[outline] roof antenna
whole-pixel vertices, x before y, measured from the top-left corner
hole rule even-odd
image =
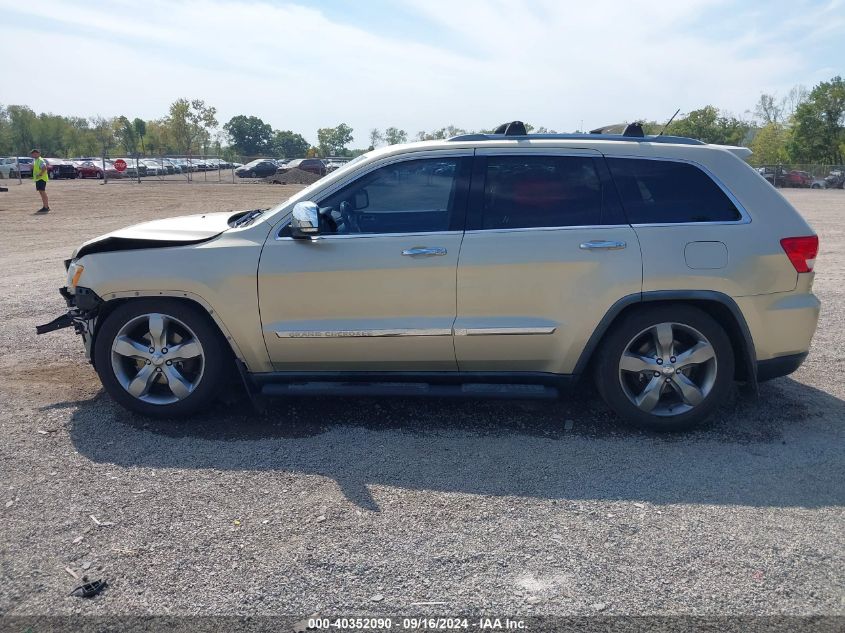
[[[672,116],[657,136],[662,136],[668,127],[680,111],[680,107]]]

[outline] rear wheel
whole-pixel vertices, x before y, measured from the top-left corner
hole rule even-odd
[[[108,316],[97,336],[94,353],[96,369],[107,392],[122,406],[143,415],[155,417],[181,417],[190,415],[208,406],[217,394],[222,381],[226,375],[230,359],[221,336],[206,314],[198,307],[178,301],[144,299],[123,304]]]
[[[727,398],[733,379],[735,359],[729,338],[723,328],[705,312],[691,306],[673,305],[642,309],[627,316],[614,328],[602,343],[595,372],[596,386],[605,401],[620,417],[639,427],[662,431],[677,431],[691,428],[703,422]]]

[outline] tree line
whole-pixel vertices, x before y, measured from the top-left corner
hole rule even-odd
[[[467,130],[453,125],[413,134],[394,126],[370,129],[367,138],[368,148],[350,149],[354,130],[345,123],[318,129],[316,133],[317,144],[312,146],[302,135],[290,130],[278,130],[254,115],[236,115],[220,127],[215,108],[198,99],[179,98],[171,104],[166,116],[153,120],[120,116],[109,118],[98,116],[87,118],[35,112],[25,105],[0,106],[0,155],[26,154],[32,147],[39,147],[44,155],[69,156],[191,154],[214,154],[229,158],[268,156],[291,158],[306,156],[354,156],[381,145],[402,143],[412,140],[442,139],[471,132],[491,133],[492,129]],[[753,151],[751,161],[756,164],[795,163],[845,164],[845,81],[837,76],[814,86],[810,91],[799,85],[782,97],[763,93],[751,111],[740,117],[710,105],[685,113],[668,124],[653,120],[643,120],[646,134],[660,133],[696,138],[709,143],[749,146]],[[528,132],[555,133],[553,129],[527,124]]]

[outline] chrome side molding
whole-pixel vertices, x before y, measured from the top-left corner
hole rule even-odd
[[[386,337],[421,336],[451,336],[453,331],[449,328],[410,328],[406,329],[384,329],[362,330],[338,330],[326,331],[308,330],[286,331],[279,330],[274,333],[279,338],[341,338]]]
[[[554,333],[558,329],[552,325],[547,327],[500,327],[478,328],[457,328],[453,331],[456,336],[479,336],[502,335],[549,335]]]
[[[548,327],[501,327],[479,328],[413,328],[391,329],[353,330],[332,330],[328,331],[308,330],[278,330],[274,332],[278,338],[351,338],[384,337],[427,336],[478,336],[501,335],[551,335],[558,329],[552,325]]]

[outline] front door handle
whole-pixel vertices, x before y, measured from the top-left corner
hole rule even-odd
[[[447,254],[447,249],[442,247],[413,247],[402,251],[402,255],[411,257],[422,256],[443,256]]]
[[[580,244],[580,249],[585,250],[618,250],[626,248],[627,244],[623,241],[613,241],[594,240],[586,242]]]

